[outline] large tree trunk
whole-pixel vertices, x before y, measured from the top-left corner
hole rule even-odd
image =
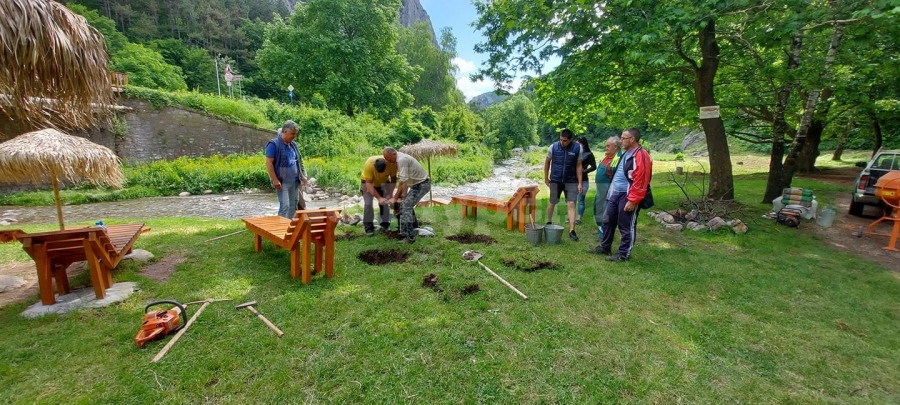
[[[796,82],[787,82],[782,85],[776,96],[773,119],[773,138],[767,183],[762,203],[768,203],[782,194],[784,186],[779,175],[782,171],[785,146],[785,135],[789,129],[785,118],[786,110],[792,91],[796,86]],[[786,66],[786,70],[795,70],[799,65],[799,58],[803,43],[801,34],[797,33],[791,38],[791,47]]]
[[[707,197],[712,199],[733,200],[734,194],[732,168],[724,124],[720,116],[715,118],[702,119],[701,123],[706,136],[710,165],[710,178],[709,189]],[[715,20],[710,20],[706,26],[699,32],[699,42],[701,50],[702,61],[696,72],[693,87],[698,107],[717,106],[714,93],[714,81],[719,61],[719,51],[715,34]]]
[[[840,161],[845,147],[846,142],[854,125],[854,117],[850,116],[847,126],[845,130],[840,136],[838,140],[836,148],[832,156],[832,161]]]
[[[877,119],[874,114],[870,114],[871,123],[874,135],[874,143],[873,156],[882,148],[883,138],[881,128],[879,123]]]
[[[781,181],[786,187],[790,187],[797,165],[797,158],[804,147],[811,127],[813,115],[819,100],[822,90],[817,88],[810,91],[804,108],[804,112],[799,123],[799,128],[791,149],[786,158],[780,176]],[[844,28],[843,23],[836,23],[821,75],[821,76],[827,76],[834,61]]]
[[[809,132],[807,135],[805,146],[798,156],[796,171],[800,173],[812,173],[815,169],[815,162],[819,155],[819,147],[824,129],[824,122],[819,119],[814,119],[810,126]]]
[[[820,153],[819,146],[821,142],[824,129],[827,124],[826,120],[832,103],[830,98],[833,93],[832,88],[827,88],[823,90],[820,99],[821,101],[819,110],[814,114],[805,145],[798,158],[797,167],[797,171],[801,173],[812,173],[815,169],[815,163]]]

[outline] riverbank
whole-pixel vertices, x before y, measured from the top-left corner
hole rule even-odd
[[[163,217],[188,217],[238,219],[242,217],[272,215],[277,214],[278,207],[277,198],[273,193],[246,193],[158,197],[153,197],[119,201],[63,206],[63,214],[66,222],[78,222],[117,219],[143,219]],[[481,181],[464,185],[444,187],[435,184],[432,191],[434,198],[448,199],[455,195],[469,194],[495,198],[502,198],[512,195],[518,187],[539,183],[526,177],[528,172],[539,167],[525,165],[521,159],[517,157],[505,161],[495,166],[491,176]],[[54,206],[29,207],[11,206],[0,206],[0,225],[56,223],[56,211]],[[328,199],[308,202],[309,207],[340,207],[344,204],[341,199]]]

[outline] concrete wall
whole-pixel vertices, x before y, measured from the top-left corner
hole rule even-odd
[[[109,147],[125,162],[131,163],[146,162],[164,159],[174,159],[182,156],[197,157],[204,157],[237,153],[255,153],[263,150],[267,141],[275,136],[275,131],[263,131],[249,126],[229,123],[220,119],[182,108],[166,107],[157,110],[148,102],[142,100],[122,99],[118,104],[132,110],[119,115],[127,123],[128,129],[124,137],[116,137],[109,128],[100,129],[72,134],[87,138],[96,143]],[[0,141],[10,139],[16,135],[32,130],[21,123],[12,121],[0,115]]]

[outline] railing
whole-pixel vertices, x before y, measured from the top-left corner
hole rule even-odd
[[[114,91],[123,91],[124,87],[128,85],[128,74],[124,72],[108,72],[111,83]]]

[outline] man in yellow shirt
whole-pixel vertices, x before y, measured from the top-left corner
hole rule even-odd
[[[374,236],[374,211],[373,200],[378,202],[381,227],[386,230],[390,224],[390,213],[388,202],[394,190],[398,171],[397,164],[386,161],[381,155],[372,156],[366,160],[361,176],[361,191],[364,203],[363,225],[367,236]]]

